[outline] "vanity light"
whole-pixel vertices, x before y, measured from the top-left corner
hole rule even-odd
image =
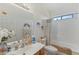
[[[4,11],[2,11],[2,14],[6,15],[7,13]]]
[[[5,11],[0,11],[0,16],[7,15],[7,12]]]

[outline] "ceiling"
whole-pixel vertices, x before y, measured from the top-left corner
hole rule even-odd
[[[70,13],[74,13],[78,12],[79,8],[79,6],[78,8],[79,4],[77,3],[14,3],[25,10],[30,12],[38,18],[41,19],[48,19],[52,18],[56,16],[62,15]]]

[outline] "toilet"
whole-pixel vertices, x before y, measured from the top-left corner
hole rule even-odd
[[[48,46],[43,47],[45,48],[47,56],[48,55],[57,55],[58,50],[54,47],[50,45]]]
[[[46,38],[42,38],[44,39],[40,39],[39,42],[43,44],[44,46],[45,44],[44,50],[45,48],[45,54],[48,55],[57,55],[58,50],[56,50],[58,49],[50,45],[47,45],[46,47]]]

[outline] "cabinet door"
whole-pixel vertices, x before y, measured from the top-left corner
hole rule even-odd
[[[44,51],[45,51],[43,47],[42,49],[41,49],[36,53],[34,54],[37,55],[44,55]]]

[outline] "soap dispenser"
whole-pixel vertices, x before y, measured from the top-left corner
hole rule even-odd
[[[35,44],[36,43],[36,39],[34,35],[32,35],[32,43]]]

